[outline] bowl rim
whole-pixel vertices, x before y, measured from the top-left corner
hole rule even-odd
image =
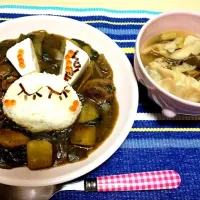
[[[31,181],[27,180],[20,180],[16,178],[12,180],[12,184],[9,178],[9,180],[8,180],[0,175],[0,182],[7,185],[18,186],[34,187],[41,186],[45,186],[63,183],[63,182],[67,182],[82,176],[88,173],[96,168],[102,164],[115,153],[115,152],[121,145],[128,135],[133,124],[136,116],[139,99],[139,94],[137,80],[135,76],[133,68],[126,55],[122,52],[121,55],[123,60],[126,64],[127,65],[126,69],[128,74],[133,77],[130,80],[130,86],[131,90],[129,90],[129,93],[132,93],[134,97],[134,103],[131,104],[129,117],[128,117],[126,122],[123,126],[122,130],[120,131],[124,134],[119,134],[118,138],[115,140],[113,142],[108,149],[101,154],[101,156],[96,159],[88,164],[88,163],[83,167],[80,167],[80,169],[74,172],[69,174],[66,173],[61,175],[54,178],[50,178],[45,181],[45,180],[38,181],[32,183]],[[89,29],[94,32],[98,32],[98,36],[99,35],[111,41],[115,47],[116,48],[117,48],[121,51],[120,47],[110,38],[102,32],[95,28],[89,25],[79,21],[66,17],[54,16],[39,15],[35,16],[31,16],[21,17],[14,19],[2,23],[0,24],[10,23],[12,20],[12,23],[23,20],[49,20],[53,19],[58,20],[68,20],[72,21],[77,24],[79,24],[82,26],[87,26],[87,29]],[[49,169],[44,169],[40,171],[48,170]],[[81,160],[79,163],[80,165],[81,166]]]
[[[148,27],[151,26],[151,23],[160,19],[167,16],[173,15],[177,15],[181,14],[195,16],[200,18],[200,14],[196,12],[184,11],[169,11],[160,14],[152,18],[148,21],[145,24],[141,29],[137,37],[136,42],[136,56],[138,63],[139,68],[140,68],[145,76],[148,80],[156,89],[170,98],[172,98],[172,99],[188,106],[191,106],[200,108],[200,103],[198,103],[186,100],[172,94],[165,90],[156,83],[146,71],[141,59],[140,54],[140,41],[142,37],[143,34]]]

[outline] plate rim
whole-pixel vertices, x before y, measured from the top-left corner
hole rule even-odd
[[[110,150],[103,153],[104,157],[100,157],[101,159],[98,158],[95,162],[90,163],[85,166],[77,171],[70,174],[70,176],[66,174],[59,176],[54,177],[56,178],[47,179],[39,181],[29,182],[31,181],[22,179],[24,180],[14,179],[11,184],[9,179],[7,182],[6,177],[2,177],[1,172],[0,175],[0,183],[8,185],[17,186],[25,186],[30,187],[43,186],[47,186],[61,183],[70,181],[82,176],[90,172],[101,165],[102,164],[106,161],[116,152],[127,137],[133,124],[135,120],[135,116],[137,112],[137,110],[139,99],[139,92],[137,80],[132,66],[128,59],[126,55],[122,51],[121,55],[124,61],[125,63],[126,61],[127,68],[132,76],[131,86],[132,90],[131,93],[134,94],[134,98],[137,99],[133,102],[137,102],[135,106],[132,105],[130,112],[132,116],[128,118],[126,123],[123,127],[122,132],[125,134],[121,134],[117,141],[116,139],[109,149]],[[29,20],[40,19],[38,20],[44,19],[49,20],[53,19],[58,20],[67,20],[72,21],[81,25],[82,26],[86,26],[93,31],[97,32],[104,37],[107,37],[107,41],[108,40],[112,41],[113,45],[115,45],[115,48],[121,49],[112,39],[105,34],[99,30],[89,25],[77,20],[66,17],[57,16],[37,15],[35,16],[28,16],[16,18],[5,22],[0,23],[0,27],[6,25],[4,24],[12,23],[23,20]],[[81,161],[77,163],[81,164]],[[13,170],[18,169],[17,167]],[[95,150],[92,154],[96,151],[97,150]]]

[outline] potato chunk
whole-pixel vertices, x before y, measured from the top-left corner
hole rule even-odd
[[[99,116],[99,112],[97,106],[93,103],[85,102],[87,103],[84,103],[80,114],[79,117],[78,122],[81,123],[85,123],[89,121],[91,121],[97,119]]]
[[[91,146],[95,145],[96,139],[96,127],[94,126],[85,126],[81,124],[79,125],[78,125],[73,129],[73,133],[70,139],[71,143],[73,144],[87,146]]]
[[[13,148],[18,147],[24,145],[29,141],[29,137],[26,136],[19,132],[10,130],[11,129],[0,129],[0,145],[4,147],[5,148]]]
[[[45,140],[39,140],[41,141],[36,140],[32,140],[27,143],[27,155],[28,165],[29,169],[36,170],[36,169],[40,169],[52,166],[53,162],[52,160],[53,152],[52,144],[49,141]]]

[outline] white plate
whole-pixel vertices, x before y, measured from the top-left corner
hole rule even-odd
[[[119,104],[119,115],[117,123],[112,133],[103,144],[86,159],[80,162],[65,165],[44,170],[32,171],[25,167],[17,168],[10,170],[0,169],[0,182],[5,184],[17,186],[39,186],[52,185],[72,180],[89,172],[104,162],[118,149],[127,136],[133,123],[137,111],[138,101],[138,86],[130,63],[125,55],[121,50],[111,39],[101,32],[94,28],[78,21],[67,18],[48,16],[32,16],[30,17],[25,17],[16,19],[1,23],[0,26],[0,39],[1,41],[6,39],[17,38],[20,33],[27,33],[38,30],[45,30],[50,33],[59,34],[71,38],[76,38],[84,41],[92,45],[93,48],[104,54],[111,66],[114,74],[114,82],[117,89],[116,93]]]

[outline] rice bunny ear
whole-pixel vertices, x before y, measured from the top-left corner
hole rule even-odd
[[[11,106],[15,106],[16,104],[16,100],[4,100],[4,105],[8,107]]]

